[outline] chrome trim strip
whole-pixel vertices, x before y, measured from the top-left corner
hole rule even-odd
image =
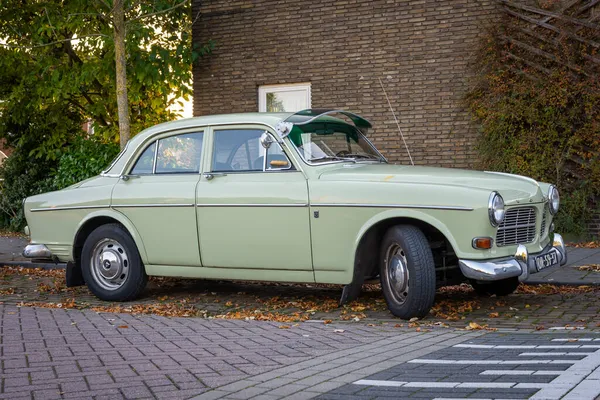
[[[162,207],[192,207],[195,205],[192,203],[153,203],[151,204],[114,204],[110,207],[115,208],[141,208]]]
[[[391,208],[414,209],[430,209],[443,210],[466,211],[473,211],[473,208],[458,206],[446,206],[424,205],[412,205],[390,204],[362,204],[358,203],[354,204],[344,203],[311,203],[311,207],[353,207],[376,208]]]
[[[306,207],[309,205],[306,203],[199,203],[195,205],[198,207]]]
[[[56,207],[34,208],[30,210],[31,212],[52,211],[72,210],[83,209],[93,209],[108,208],[111,206],[107,205],[99,205],[97,206],[72,206]]]

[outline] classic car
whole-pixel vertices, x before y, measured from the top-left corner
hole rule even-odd
[[[437,287],[469,281],[479,293],[506,295],[513,292],[522,280],[543,269],[565,264],[567,256],[561,235],[554,233],[553,217],[559,209],[559,193],[555,186],[512,174],[390,164],[366,137],[371,124],[359,115],[344,111],[311,109],[295,113],[254,113],[207,116],[164,123],[145,130],[133,137],[109,167],[99,175],[64,189],[27,198],[24,205],[31,241],[24,251],[26,257],[67,263],[66,276],[68,286],[86,284],[98,298],[109,301],[129,301],[142,293],[149,275],[210,279],[342,284],[340,304],[356,299],[365,280],[379,277],[388,309],[399,318],[423,317],[432,308]]]

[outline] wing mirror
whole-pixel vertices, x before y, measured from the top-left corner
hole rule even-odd
[[[268,133],[269,132],[263,132],[259,139],[261,144],[265,149],[269,149],[274,140],[273,139]]]

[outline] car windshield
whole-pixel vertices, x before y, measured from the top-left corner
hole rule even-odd
[[[314,122],[304,125],[295,125],[288,137],[296,147],[303,158],[307,161],[313,163],[318,163],[332,161],[343,161],[362,162],[367,161],[386,162],[383,158],[361,132],[353,126],[340,122]]]

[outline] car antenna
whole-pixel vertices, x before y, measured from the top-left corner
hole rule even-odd
[[[408,146],[405,139],[399,123],[392,106],[388,96],[383,85],[381,78],[378,78],[380,84],[385,96],[389,106],[390,110],[391,111],[399,131],[409,157],[411,163],[414,167],[414,163]]]

